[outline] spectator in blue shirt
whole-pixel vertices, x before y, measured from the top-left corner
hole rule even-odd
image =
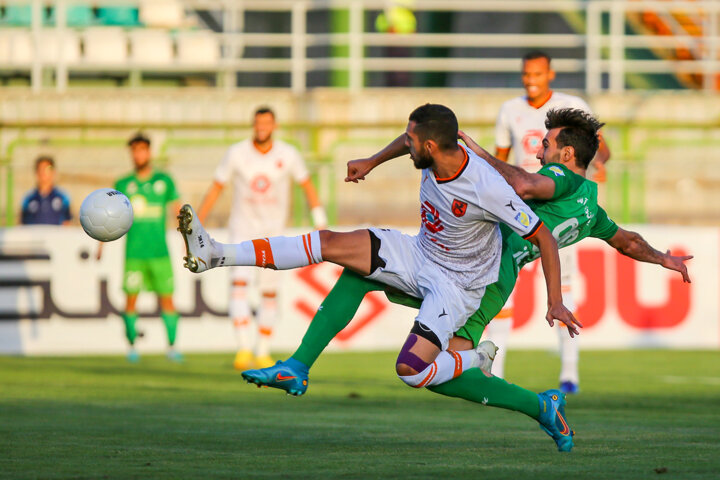
[[[41,156],[36,159],[35,164],[37,187],[28,193],[22,201],[21,224],[40,224],[63,225],[68,224],[72,217],[70,211],[70,200],[67,194],[55,186],[55,163],[53,158],[49,156]]]

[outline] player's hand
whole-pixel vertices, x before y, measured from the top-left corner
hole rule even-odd
[[[687,283],[691,283],[688,273],[687,268],[684,262],[689,260],[693,258],[693,255],[683,256],[675,256],[671,255],[670,249],[666,253],[661,265],[665,268],[679,272],[683,278],[683,282]]]
[[[594,164],[596,171],[594,175],[593,176],[593,180],[597,183],[604,183],[606,180],[606,169],[603,163],[598,162]]]
[[[347,163],[347,177],[345,178],[345,182],[351,182],[358,183],[359,180],[364,180],[366,175],[375,167],[375,162],[370,159],[359,159],[355,160],[352,160]]]
[[[565,306],[560,302],[549,305],[546,317],[549,326],[554,327],[554,320],[558,320],[567,326],[568,332],[571,338],[579,334],[578,327],[582,328],[583,326]]]
[[[469,136],[463,131],[459,129],[458,134],[458,138],[464,142],[471,150],[475,151],[480,148],[478,144]]]

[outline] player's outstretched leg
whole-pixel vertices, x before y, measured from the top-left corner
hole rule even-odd
[[[249,383],[254,383],[259,387],[266,386],[285,390],[289,395],[299,396],[304,394],[308,387],[308,370],[306,366],[297,360],[291,358],[285,361],[279,361],[273,366],[261,369],[249,370],[242,372],[242,377]]]
[[[558,390],[552,389],[539,394],[540,406],[540,416],[538,420],[542,429],[555,440],[559,451],[564,452],[568,452],[572,450],[574,432],[569,426],[566,420],[564,407],[566,403],[565,394]]]
[[[520,412],[536,420],[540,425],[554,440],[560,451],[569,451],[573,446],[572,438],[574,434],[567,424],[564,408],[565,404],[565,395],[557,390],[550,390],[539,394],[510,383],[479,369],[469,369],[459,376],[442,384],[429,387],[431,391],[447,396],[465,399],[482,405],[496,407]]]

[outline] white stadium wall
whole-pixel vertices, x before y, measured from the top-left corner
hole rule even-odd
[[[94,260],[97,244],[76,227],[19,227],[0,229],[0,353],[33,355],[60,354],[120,353],[126,350],[123,323],[117,313],[125,303],[121,288],[123,241],[106,244],[102,261]],[[695,255],[689,266],[693,284],[683,284],[678,275],[653,265],[640,264],[621,256],[598,240],[585,240],[578,246],[578,274],[575,288],[580,318],[586,326],[581,335],[582,348],[693,348],[714,349],[720,347],[720,229],[649,226],[636,227],[654,246]],[[176,304],[183,317],[179,330],[178,345],[182,351],[228,351],[235,348],[231,322],[227,319],[228,271],[222,268],[196,276],[181,268],[182,242],[176,232],[168,232],[176,275]],[[275,351],[291,351],[297,346],[314,312],[341,271],[335,265],[323,264],[295,271],[277,272],[281,277],[281,316],[272,344]],[[336,350],[378,350],[399,348],[411,326],[414,311],[390,304],[376,291],[367,297],[355,319],[330,346]],[[545,294],[540,268],[533,264],[524,269],[516,290],[515,310],[516,316],[510,348],[555,348],[557,335],[544,323]],[[137,342],[139,351],[160,352],[166,347],[163,324],[155,314],[156,304],[152,295],[140,296],[140,328],[146,335]]]

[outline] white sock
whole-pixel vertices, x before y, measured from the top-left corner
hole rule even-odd
[[[470,368],[475,368],[479,366],[480,362],[478,354],[475,350],[455,351],[440,351],[435,361],[418,374],[409,376],[399,376],[399,378],[409,385],[416,388],[427,387],[444,383],[455,378]]]
[[[256,345],[256,351],[255,353],[257,357],[269,355],[270,351],[269,344],[277,317],[277,302],[276,298],[263,297],[260,311],[258,319],[258,335]]]
[[[558,334],[561,363],[561,370],[559,380],[561,382],[569,381],[575,384],[579,384],[579,373],[578,369],[579,361],[579,340],[577,337],[571,338],[566,327],[559,322]],[[576,313],[576,306],[571,284],[572,276],[562,285],[563,304],[575,315]]]
[[[223,266],[255,266],[280,270],[292,269],[322,262],[320,239],[318,230],[304,235],[293,237],[285,237],[281,236],[245,241],[238,244],[218,244],[217,248],[225,259]]]
[[[495,317],[488,325],[485,330],[486,334],[486,339],[493,341],[498,348],[492,367],[491,373],[497,377],[504,378],[504,370],[505,358],[507,350],[507,344],[512,326],[512,318],[501,318]]]
[[[231,297],[229,305],[229,313],[233,323],[236,340],[239,350],[246,350],[250,349],[251,315],[246,293],[248,288],[244,286],[233,285],[231,288]]]
[[[560,382],[569,381],[579,385],[579,373],[578,369],[579,359],[579,342],[577,337],[571,338],[566,327],[562,324],[557,328],[560,348],[561,362]]]

